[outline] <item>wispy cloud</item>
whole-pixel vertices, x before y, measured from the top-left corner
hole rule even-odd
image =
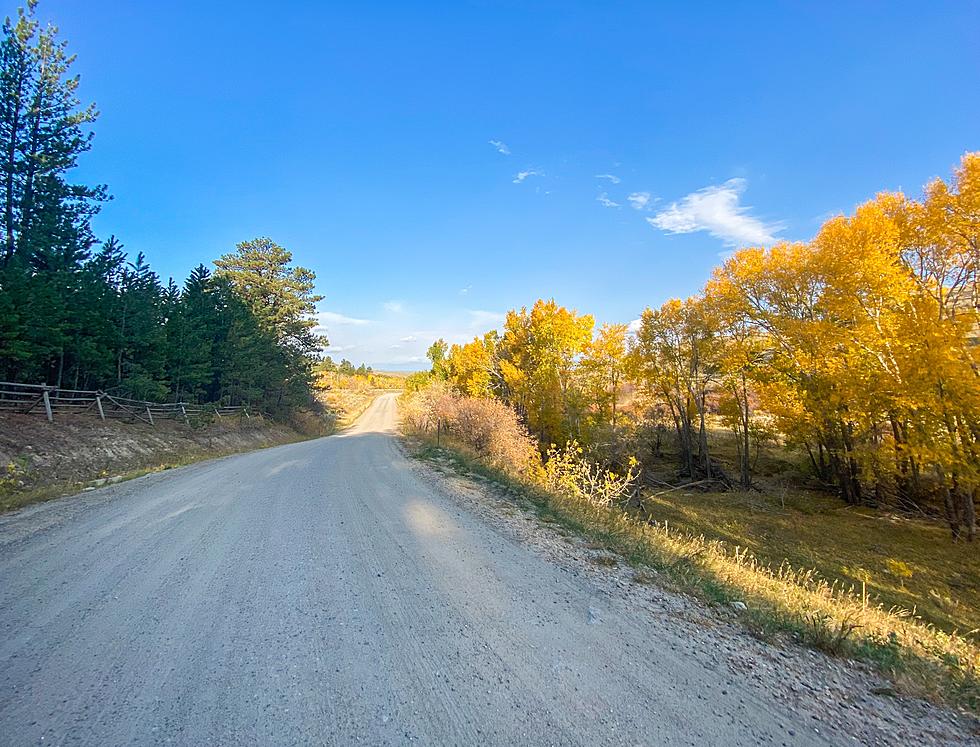
[[[404,312],[404,304],[400,301],[394,300],[390,300],[383,303],[383,308],[389,312],[398,314]]]
[[[318,316],[319,326],[323,327],[340,326],[359,326],[371,324],[371,320],[351,317],[336,312],[328,311],[319,311]]]
[[[472,285],[469,285],[460,289],[458,292],[460,296],[467,295],[472,288]]]
[[[627,196],[627,200],[634,209],[642,211],[647,209],[651,200],[651,196],[649,192],[633,192]]]
[[[408,335],[403,337],[398,340],[403,343],[414,342],[418,339],[416,335]]]
[[[618,176],[611,174],[596,174],[594,178],[600,179],[604,179],[608,180],[613,184],[618,184],[622,181]]]
[[[739,204],[740,197],[746,187],[745,179],[729,179],[723,185],[706,187],[684,197],[652,217],[646,218],[650,225],[671,234],[679,234],[704,231],[732,246],[743,244],[767,244],[775,241],[775,236],[783,227],[778,224],[769,224],[749,214],[750,208]]]
[[[642,322],[642,318],[637,318],[627,323],[627,331],[632,334],[636,334],[640,330]]]
[[[504,155],[510,155],[511,153],[510,149],[506,144],[499,140],[491,139],[489,142],[498,152]]]
[[[534,170],[525,170],[517,173],[513,179],[513,183],[519,184],[525,181],[528,177],[535,176],[542,176],[541,172]]]
[[[607,194],[603,192],[596,198],[599,203],[605,207],[610,208],[617,208],[621,206],[617,203],[612,200],[608,198]]]

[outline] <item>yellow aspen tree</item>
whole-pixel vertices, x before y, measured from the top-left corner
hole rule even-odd
[[[658,310],[646,309],[641,316],[639,328],[629,354],[629,377],[643,390],[658,397],[668,408],[675,427],[682,470],[687,476],[712,478],[720,471],[710,458],[707,435],[707,398],[718,374],[718,338],[716,324],[709,307],[700,296],[683,301],[675,299],[666,302]]]
[[[446,364],[449,384],[457,391],[472,397],[489,398],[493,396],[495,383],[500,377],[496,356],[497,333],[491,330],[482,337],[477,337],[465,345],[454,344],[450,349]]]
[[[760,330],[742,311],[741,306],[720,290],[714,281],[708,284],[705,291],[705,303],[712,308],[719,334],[718,360],[721,397],[719,406],[723,420],[733,432],[736,442],[736,454],[740,485],[745,489],[752,485],[751,449],[753,431],[758,431],[753,425],[753,405],[756,398],[755,382],[759,372],[765,365],[766,338]]]
[[[543,441],[565,441],[575,432],[581,415],[568,406],[573,397],[575,362],[591,339],[594,320],[591,315],[582,315],[558,305],[554,300],[538,300],[530,310],[510,311],[506,316],[503,335],[499,345],[500,367],[507,400],[526,420],[531,431]]]
[[[980,153],[966,153],[948,185],[938,178],[926,186],[923,202],[903,200],[892,210],[901,228],[902,257],[917,290],[905,319],[908,335],[919,342],[906,364],[921,382],[916,389],[929,406],[916,408],[918,418],[909,435],[921,463],[930,468],[939,482],[945,510],[954,537],[976,538],[976,504],[980,497],[980,361],[977,356],[980,339],[980,294],[978,290],[978,267],[980,263]]]
[[[601,325],[593,340],[586,346],[579,368],[588,399],[595,410],[599,421],[606,422],[613,428],[617,426],[619,396],[624,377],[626,362],[626,352],[627,324],[606,324]]]

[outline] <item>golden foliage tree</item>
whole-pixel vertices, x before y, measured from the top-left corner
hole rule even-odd
[[[980,425],[980,385],[977,361],[977,274],[980,239],[980,155],[966,155],[949,186],[939,179],[928,186],[922,203],[897,194],[882,194],[858,208],[852,216],[829,219],[811,242],[741,250],[717,270],[708,290],[738,321],[765,342],[766,366],[754,367],[753,376],[765,409],[777,417],[783,432],[808,450],[819,475],[838,484],[845,499],[852,503],[893,501],[916,505],[931,494],[940,495],[955,536],[975,537]]]
[[[601,326],[593,339],[587,344],[579,366],[584,393],[594,411],[595,419],[601,423],[607,423],[614,429],[617,424],[619,396],[626,372],[627,324],[606,324]]]
[[[526,420],[531,431],[544,441],[565,441],[577,428],[581,413],[571,404],[576,360],[591,340],[594,321],[592,315],[582,315],[558,305],[554,300],[538,300],[529,312],[526,308],[508,312],[499,346],[499,355],[504,397]]]
[[[628,358],[630,377],[641,389],[658,398],[667,406],[674,425],[682,464],[687,475],[711,478],[714,472],[708,446],[707,429],[707,397],[719,374],[720,346],[716,322],[710,305],[702,297],[694,297],[685,301],[675,299],[668,301],[657,310],[645,309]]]
[[[449,384],[456,390],[471,397],[488,398],[493,396],[495,385],[500,378],[496,352],[498,337],[496,332],[488,332],[482,337],[477,337],[469,343],[462,345],[452,345],[446,363]]]

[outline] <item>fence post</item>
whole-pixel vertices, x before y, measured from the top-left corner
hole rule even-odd
[[[218,405],[214,405],[214,413],[220,421],[222,417],[217,406]]]
[[[186,410],[184,403],[180,403],[180,407],[183,418],[185,424],[189,424],[189,422]]]
[[[152,414],[150,410],[149,404],[147,404],[146,407],[146,413],[150,422],[151,426],[155,426],[154,420]]]
[[[42,390],[42,396],[47,418],[51,423],[53,420],[53,414],[47,386]]]
[[[246,419],[250,419],[250,416],[248,412],[247,407],[243,406],[243,411],[246,418]]]
[[[101,393],[96,393],[96,401],[98,412],[100,416],[101,420],[105,421],[105,416],[102,404],[102,397]]]

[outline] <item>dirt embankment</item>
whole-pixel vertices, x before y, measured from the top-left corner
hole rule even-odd
[[[0,414],[0,511],[82,489],[89,485],[120,479],[143,471],[169,467],[202,459],[300,440],[302,436],[291,428],[256,417],[251,419],[226,418],[198,428],[172,421],[157,422],[154,426],[140,422],[101,421],[87,416],[61,416],[54,423],[36,416]]]

